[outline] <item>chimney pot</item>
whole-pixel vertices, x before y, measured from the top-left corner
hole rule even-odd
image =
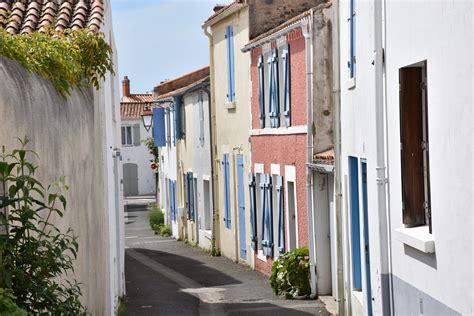
[[[129,76],[125,76],[122,82],[122,93],[124,97],[130,97],[130,81],[128,77]]]

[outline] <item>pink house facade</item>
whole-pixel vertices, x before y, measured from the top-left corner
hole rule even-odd
[[[308,245],[308,227],[306,181],[307,139],[306,46],[302,27],[289,27],[284,31],[286,23],[252,40],[243,50],[251,53],[251,72],[252,92],[251,96],[252,128],[250,137],[251,143],[251,173],[249,177],[251,202],[251,237],[255,268],[265,274],[270,274],[273,261],[280,255],[295,248]],[[289,21],[302,25],[303,15]]]

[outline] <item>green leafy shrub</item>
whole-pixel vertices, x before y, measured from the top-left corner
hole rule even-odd
[[[18,307],[14,301],[15,301],[16,297],[12,294],[11,290],[0,288],[0,316],[25,316],[27,315],[26,311]]]
[[[164,224],[164,214],[160,208],[158,208],[156,204],[151,204],[149,208],[150,213],[149,214],[149,220],[151,228],[155,230],[155,225],[160,226],[158,225]]]
[[[0,236],[0,288],[10,288],[16,304],[30,314],[39,315],[80,315],[85,314],[85,310],[80,301],[81,291],[77,282],[69,274],[74,271],[73,265],[77,255],[78,247],[77,238],[71,229],[63,232],[51,222],[56,217],[62,217],[67,205],[66,198],[61,192],[68,189],[63,178],[45,188],[35,176],[37,168],[28,158],[36,153],[26,149],[29,140],[21,140],[21,148],[7,154],[3,146],[0,158],[0,184],[4,189],[5,195],[0,201],[0,210],[8,209],[8,212],[0,211],[0,228],[2,232]]]
[[[0,29],[0,55],[17,61],[29,71],[34,71],[51,81],[58,92],[64,97],[70,94],[72,87],[82,87],[86,82],[98,89],[101,81],[109,71],[113,73],[112,49],[105,40],[103,34],[89,31],[84,29],[75,31],[69,29],[62,32],[51,30],[46,33],[34,32],[30,34],[11,35],[3,29]]]
[[[273,291],[276,295],[285,297],[286,298],[296,298],[309,295],[311,293],[310,282],[310,275],[309,252],[307,247],[295,249],[281,256],[273,263],[271,276],[269,281]]]
[[[160,226],[159,234],[164,237],[168,237],[171,236],[171,229],[169,225],[166,225],[164,224]]]

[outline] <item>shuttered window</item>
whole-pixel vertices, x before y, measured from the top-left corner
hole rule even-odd
[[[283,254],[285,251],[285,235],[284,212],[284,204],[283,183],[283,179],[281,176],[277,176],[276,179],[276,200],[278,211],[278,249],[280,254]]]
[[[186,184],[187,192],[186,190],[187,196],[187,209],[188,219],[192,221],[196,220],[195,219],[195,203],[194,199],[195,195],[194,190],[194,182],[193,173],[189,171],[186,175]]]
[[[290,61],[289,46],[290,45],[286,44],[282,46],[282,54],[281,56],[283,64],[282,71],[283,69],[283,113],[285,121],[285,127],[291,127],[291,108],[290,101],[291,103],[290,92]]]
[[[260,55],[258,61],[258,75],[259,97],[259,127],[264,129],[265,125],[265,88],[264,64],[264,60],[263,55]]]
[[[175,121],[174,119],[175,127],[176,139],[183,139],[184,137],[183,122],[183,113],[182,98],[183,97],[179,96],[175,98],[174,109],[174,113]]]
[[[267,256],[273,257],[273,216],[272,189],[271,178],[269,174],[265,174],[261,176],[261,181],[262,199],[261,197],[262,205],[262,246],[263,254]]]
[[[165,109],[166,125],[166,145],[169,146],[171,145],[171,125],[170,127],[171,121],[171,114],[170,109]]]
[[[140,124],[134,124],[133,127],[133,145],[136,146],[140,146],[141,142],[140,131]]]
[[[230,191],[230,173],[229,160],[229,156],[228,154],[224,154],[222,163],[223,167],[224,179],[224,217],[225,227],[229,229],[231,228],[231,212]]]
[[[250,232],[251,246],[254,251],[257,251],[257,243],[258,239],[257,234],[257,219],[256,208],[257,210],[256,203],[256,188],[255,177],[253,174],[249,174],[249,186],[250,208],[250,223],[251,227]]]
[[[229,102],[235,101],[235,81],[234,50],[234,46],[233,27],[230,25],[226,27],[226,33],[225,38],[226,36],[227,58],[227,66],[228,86],[228,90],[227,97]]]
[[[350,37],[349,42],[350,40],[349,49],[349,59],[348,63],[349,71],[350,78],[354,78],[356,74],[356,35],[355,30],[356,32],[356,26],[355,22],[356,22],[355,0],[350,0],[350,8],[348,22],[349,23]]]
[[[157,147],[162,147],[166,146],[165,124],[165,110],[162,108],[153,108],[153,126],[152,130],[153,132],[154,146]]]
[[[429,165],[428,126],[428,110],[426,76],[426,64],[424,61],[420,67],[406,67],[399,70],[400,91],[400,131],[401,155],[402,200],[403,224],[409,227],[423,225],[427,224],[431,234],[431,211],[430,198]]]
[[[280,116],[279,93],[279,82],[278,59],[278,52],[276,48],[273,48],[271,54],[267,61],[269,69],[270,76],[269,89],[269,109],[270,123],[270,127],[275,128],[280,127]]]

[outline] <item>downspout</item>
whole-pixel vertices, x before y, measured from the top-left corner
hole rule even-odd
[[[333,127],[335,143],[334,145],[335,175],[335,210],[336,232],[336,243],[337,295],[338,315],[345,315],[345,301],[343,253],[343,226],[342,193],[341,143],[341,136],[340,93],[340,44],[339,40],[340,36],[340,22],[339,1],[332,2],[334,15],[332,26],[333,28],[332,40],[333,44],[333,61],[332,66],[333,86],[332,90],[333,96]]]
[[[219,235],[219,214],[218,210],[219,203],[217,191],[218,187],[218,176],[216,171],[219,166],[217,160],[217,152],[216,141],[217,137],[215,129],[216,124],[215,115],[216,111],[215,106],[215,95],[214,93],[215,89],[214,60],[213,49],[214,51],[214,43],[212,34],[208,31],[208,27],[204,24],[203,29],[204,34],[208,37],[209,41],[210,72],[210,85],[211,89],[206,91],[208,93],[209,99],[210,121],[209,119],[210,137],[211,169],[212,181],[213,217],[213,225],[211,243],[212,244],[211,255],[215,256],[220,255],[220,246],[218,237]]]
[[[376,162],[378,217],[379,217],[379,235],[380,241],[379,245],[380,257],[381,305],[381,313],[385,315],[390,315],[391,308],[390,299],[391,295],[390,286],[389,255],[388,227],[387,204],[386,196],[388,179],[386,174],[385,139],[384,108],[384,61],[383,57],[384,53],[383,48],[383,9],[381,0],[374,0],[374,37],[375,93],[376,135]]]
[[[308,20],[307,20],[302,23],[302,31],[305,39],[306,61],[306,79],[307,113],[307,151],[306,174],[307,200],[308,224],[309,247],[310,261],[311,298],[313,299],[317,297],[317,278],[316,271],[315,248],[314,216],[313,189],[313,172],[309,165],[313,162],[313,109],[313,67],[312,53],[313,47],[312,39],[313,37],[312,31],[313,15],[313,10]]]

